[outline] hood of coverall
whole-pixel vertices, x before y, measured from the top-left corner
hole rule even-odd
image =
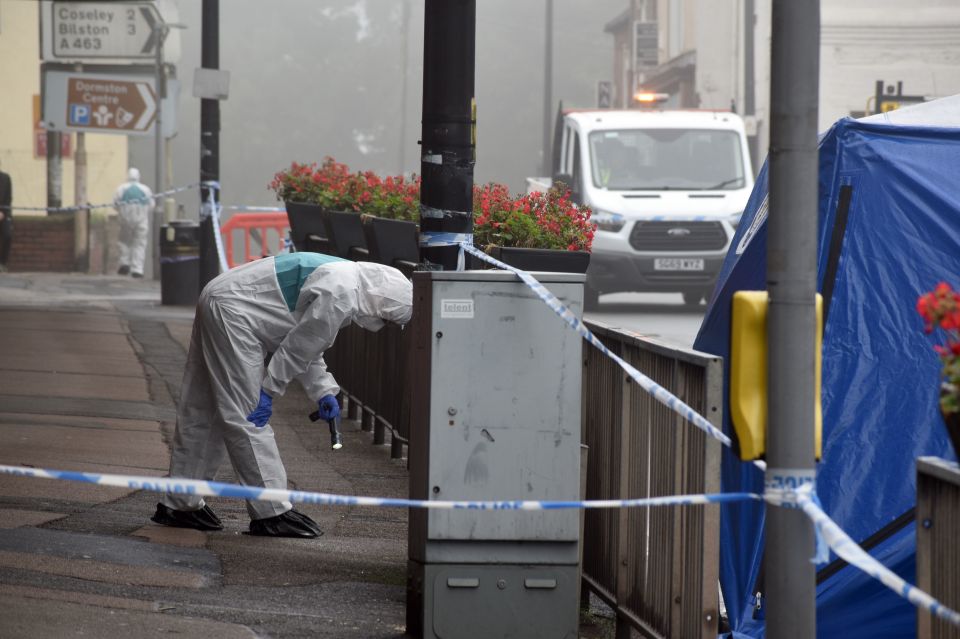
[[[379,264],[362,262],[357,264],[359,281],[359,311],[353,322],[366,329],[373,331],[379,330],[383,326],[385,321],[403,325],[410,321],[412,310],[412,284],[395,268]]]
[[[136,168],[130,168],[128,172],[128,180],[131,182],[140,182],[140,171]]]

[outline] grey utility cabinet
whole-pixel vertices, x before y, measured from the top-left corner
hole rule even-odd
[[[488,501],[529,500],[577,500],[580,493],[582,339],[512,273],[501,271],[417,272],[414,277],[413,353],[410,374],[415,376],[410,435],[410,496],[415,499]],[[578,620],[579,514],[577,510],[528,511],[412,510],[410,514],[407,629],[411,635],[431,638],[576,637]],[[538,273],[537,278],[578,315],[582,310],[583,275]]]

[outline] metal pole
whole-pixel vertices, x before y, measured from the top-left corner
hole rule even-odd
[[[398,172],[402,175],[405,169],[407,126],[408,95],[409,73],[408,75],[410,6],[410,0],[402,0],[401,37],[403,50],[401,57],[401,105],[398,153]]]
[[[882,112],[882,106],[884,91],[884,80],[877,80],[875,84],[875,95],[874,114]]]
[[[48,129],[46,133],[47,147],[47,207],[52,208],[58,208],[62,206],[62,168],[61,145],[61,132]]]
[[[218,100],[203,98],[201,102],[200,161],[200,181],[219,181],[219,148],[220,112]],[[200,289],[219,274],[219,261],[216,250],[214,221],[210,204],[211,189],[202,188],[200,192],[201,202],[199,280]],[[219,69],[219,0],[203,0],[202,8],[201,49],[201,67],[208,69]],[[220,203],[220,189],[212,189],[212,196],[215,202]]]
[[[80,208],[87,203],[87,159],[85,147],[85,132],[76,132],[76,146],[74,154],[75,168],[75,192],[74,205],[78,207],[74,214],[74,245],[75,267],[78,271],[85,272],[89,269],[88,252],[89,228],[90,210]]]
[[[420,258],[422,263],[446,270],[456,270],[459,252],[457,239],[464,234],[472,234],[472,206],[473,172],[475,161],[474,95],[476,0],[425,0],[423,92],[420,227],[421,231]]]
[[[164,43],[168,30],[165,25],[158,25],[153,28],[156,32],[155,82],[157,104],[155,126],[155,173],[154,190],[158,193],[163,190],[165,165],[163,157],[163,99],[165,95],[165,82],[163,62],[163,53]],[[160,224],[163,208],[162,197],[157,197],[155,201],[155,209],[151,218],[150,248],[152,256],[153,280],[159,280],[161,275],[160,270],[159,253]]]
[[[744,0],[744,115],[748,117],[755,117],[756,113],[755,86],[755,33],[756,27],[755,0]],[[756,174],[759,165],[758,148],[758,133],[756,125],[753,134],[748,137],[748,146],[751,158],[751,164]]]
[[[541,176],[552,176],[552,156],[551,151],[553,127],[552,119],[553,113],[552,109],[553,49],[553,0],[546,0],[545,25],[545,49],[544,72],[543,119],[543,134]]]
[[[770,485],[782,478],[800,483],[815,480],[814,403],[816,256],[818,165],[817,144],[820,0],[774,0],[772,6],[771,114],[769,217],[767,225],[767,283],[770,299],[768,322],[768,429],[766,482]],[[766,524],[765,577],[767,589],[766,636],[772,639],[815,637],[816,631],[814,544],[813,523],[799,510],[773,506],[767,510]]]

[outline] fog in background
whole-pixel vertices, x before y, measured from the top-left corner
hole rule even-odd
[[[274,194],[265,188],[275,172],[294,161],[319,162],[327,154],[357,170],[373,170],[382,174],[419,172],[423,54],[423,0],[359,0],[318,2],[310,0],[220,0],[220,68],[230,71],[230,98],[221,102],[220,171],[224,204],[276,205]],[[514,190],[525,189],[525,176],[539,174],[541,162],[546,0],[477,0],[476,93],[478,116],[476,182],[500,181]],[[597,80],[611,80],[613,39],[602,27],[626,8],[626,0],[554,0],[553,114],[560,99],[566,106],[595,107]],[[199,180],[199,99],[192,97],[193,71],[200,66],[201,2],[178,0],[179,22],[189,27],[180,32],[182,55],[176,67],[182,85],[177,135],[172,142],[173,185],[181,185]],[[130,161],[153,187],[153,137],[130,139]],[[178,196],[186,217],[196,218],[198,197],[195,191]]]

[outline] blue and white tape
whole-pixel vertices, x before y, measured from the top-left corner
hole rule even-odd
[[[512,510],[535,511],[566,509],[600,509],[717,504],[740,501],[763,500],[770,504],[781,505],[788,501],[798,505],[810,518],[831,549],[849,564],[863,571],[915,605],[954,625],[960,626],[960,613],[945,606],[931,596],[903,580],[864,551],[827,516],[813,498],[812,484],[773,490],[763,496],[751,493],[729,493],[671,496],[621,500],[558,501],[520,500],[462,501],[421,500],[356,496],[282,489],[268,489],[209,481],[66,471],[0,465],[0,474],[22,477],[75,481],[98,485],[156,492],[265,501],[282,501],[321,505],[415,508],[446,510]]]
[[[76,481],[104,486],[134,489],[163,493],[196,495],[202,497],[219,497],[261,501],[301,503],[323,505],[416,508],[446,510],[458,509],[481,510],[515,510],[536,511],[566,509],[601,509],[666,506],[701,505],[761,499],[759,495],[748,493],[703,494],[620,500],[564,501],[510,500],[465,501],[424,500],[355,496],[283,489],[270,489],[210,481],[155,477],[77,472],[0,465],[0,474],[26,477]]]
[[[816,493],[816,469],[777,469],[767,469],[765,476],[765,483],[764,500],[769,504],[789,509],[800,509],[800,495],[811,498],[819,507],[820,503]],[[822,534],[815,527],[815,553],[810,562],[816,564],[826,564],[829,560],[829,548]]]
[[[419,239],[420,246],[432,247],[445,246],[459,246],[463,244],[468,244],[472,246],[473,238],[473,234],[463,233],[456,233],[432,231],[421,231]]]
[[[212,218],[214,229],[214,236],[221,272],[226,272],[230,268],[227,260],[221,232],[220,215],[222,208],[215,194],[221,188],[219,183],[215,181],[206,181],[200,184],[208,189],[208,198],[204,202],[201,208],[200,217],[201,222],[209,217]]]
[[[90,204],[90,203],[72,206],[50,207],[24,207],[18,206],[4,207],[0,207],[0,210],[25,211],[42,211],[55,213],[62,212],[70,212],[82,210],[104,208],[112,208],[115,206],[113,202],[108,203]],[[167,197],[179,193],[200,187],[202,183],[194,183],[153,194],[153,198]],[[149,198],[142,201],[148,202]]]
[[[420,231],[419,244],[422,247],[432,247],[455,246],[460,247],[458,255],[457,271],[463,271],[465,268],[464,246],[472,246],[473,240],[473,235],[468,233],[456,233],[432,231]]]
[[[930,595],[907,582],[871,556],[853,541],[835,522],[826,515],[822,508],[814,499],[815,494],[808,490],[799,490],[796,497],[798,505],[812,520],[817,530],[823,537],[830,548],[843,560],[879,581],[888,588],[919,608],[923,609],[955,626],[960,626],[960,613],[947,607]]]
[[[462,243],[461,248],[475,256],[501,269],[513,272],[544,302],[574,330],[590,343],[613,360],[636,382],[647,392],[657,400],[698,427],[711,437],[730,447],[732,443],[729,437],[689,406],[611,351],[585,326],[583,322],[554,295],[532,276],[527,272],[504,263],[475,248],[472,244]]]

